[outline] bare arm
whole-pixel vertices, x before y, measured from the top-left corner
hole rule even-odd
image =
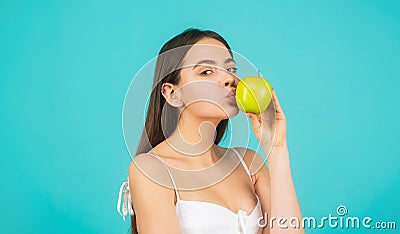
[[[263,234],[293,233],[296,234],[304,233],[304,229],[301,226],[302,217],[292,178],[287,144],[286,139],[286,118],[276,96],[275,92],[272,90],[272,98],[275,109],[270,106],[265,112],[260,114],[248,113],[253,130],[265,154],[269,153],[268,157],[269,173],[261,173],[259,183],[264,184],[259,186],[263,193],[269,193],[265,191],[268,176],[269,182],[271,202],[270,214],[268,212],[268,225],[264,229]],[[273,143],[271,152],[269,152],[269,148],[271,140],[270,129],[269,123],[275,123],[275,139]],[[297,225],[297,228],[292,228],[290,224]]]
[[[268,162],[269,164],[271,192],[271,212],[269,217],[273,217],[277,218],[273,222],[270,231],[271,234],[282,233],[304,233],[304,231],[301,227],[302,217],[294,185],[290,168],[289,156],[287,146],[280,147],[274,147],[270,153]],[[284,222],[279,221],[279,217],[284,217]],[[291,227],[291,225],[301,225],[296,228]],[[271,227],[270,222],[268,227]],[[269,232],[264,231],[264,234]],[[294,221],[290,219],[296,219]],[[284,227],[286,228],[281,228],[280,226]]]
[[[129,166],[129,183],[136,219],[137,226],[139,234],[156,234],[160,233],[173,234],[181,233],[176,214],[176,209],[174,204],[175,196],[174,190],[172,189],[168,174],[165,167],[157,160],[146,154],[143,154],[136,156]]]

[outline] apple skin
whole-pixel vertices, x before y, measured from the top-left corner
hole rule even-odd
[[[236,91],[236,99],[237,105],[240,110],[244,112],[249,112],[258,114],[264,112],[270,103],[272,98],[272,88],[269,82],[265,79],[261,77],[252,76],[248,76],[240,80],[237,86]]]

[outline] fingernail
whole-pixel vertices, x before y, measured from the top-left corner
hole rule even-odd
[[[245,113],[244,113],[248,118],[249,116],[249,114]]]

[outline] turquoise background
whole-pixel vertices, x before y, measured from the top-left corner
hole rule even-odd
[[[378,221],[396,221],[400,227],[399,211],[400,151],[399,143],[400,57],[400,1],[359,0],[309,1],[215,1],[181,2],[161,1],[2,1],[0,5],[1,43],[0,69],[1,209],[1,233],[127,233],[129,222],[124,223],[116,210],[117,195],[120,184],[125,180],[130,159],[124,143],[121,124],[122,108],[125,93],[133,77],[146,62],[155,57],[164,42],[189,27],[215,30],[226,38],[234,50],[251,60],[271,81],[287,116],[288,126],[288,141],[294,179],[303,215],[319,217],[336,214],[336,206],[346,205],[350,216],[369,216]],[[364,233],[368,230],[342,229],[327,229],[310,230],[306,233]],[[370,233],[397,233],[393,231],[371,230]]]

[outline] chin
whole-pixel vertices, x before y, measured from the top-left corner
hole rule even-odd
[[[239,109],[237,108],[230,108],[228,109],[227,107],[226,112],[227,113],[223,113],[223,119],[227,119],[232,118],[238,115],[239,111]]]
[[[233,118],[233,117],[237,116],[239,112],[239,108],[237,106],[229,105],[224,107],[224,110],[219,109],[218,112],[222,118],[223,119]]]
[[[238,109],[233,113],[228,115],[228,118],[232,118],[237,116],[239,112],[239,109]]]
[[[220,119],[222,120],[230,118],[237,116],[239,112],[239,108],[235,105],[231,105],[217,106],[213,104],[205,103],[199,103],[201,102],[190,105],[186,108],[196,116],[203,119]]]

